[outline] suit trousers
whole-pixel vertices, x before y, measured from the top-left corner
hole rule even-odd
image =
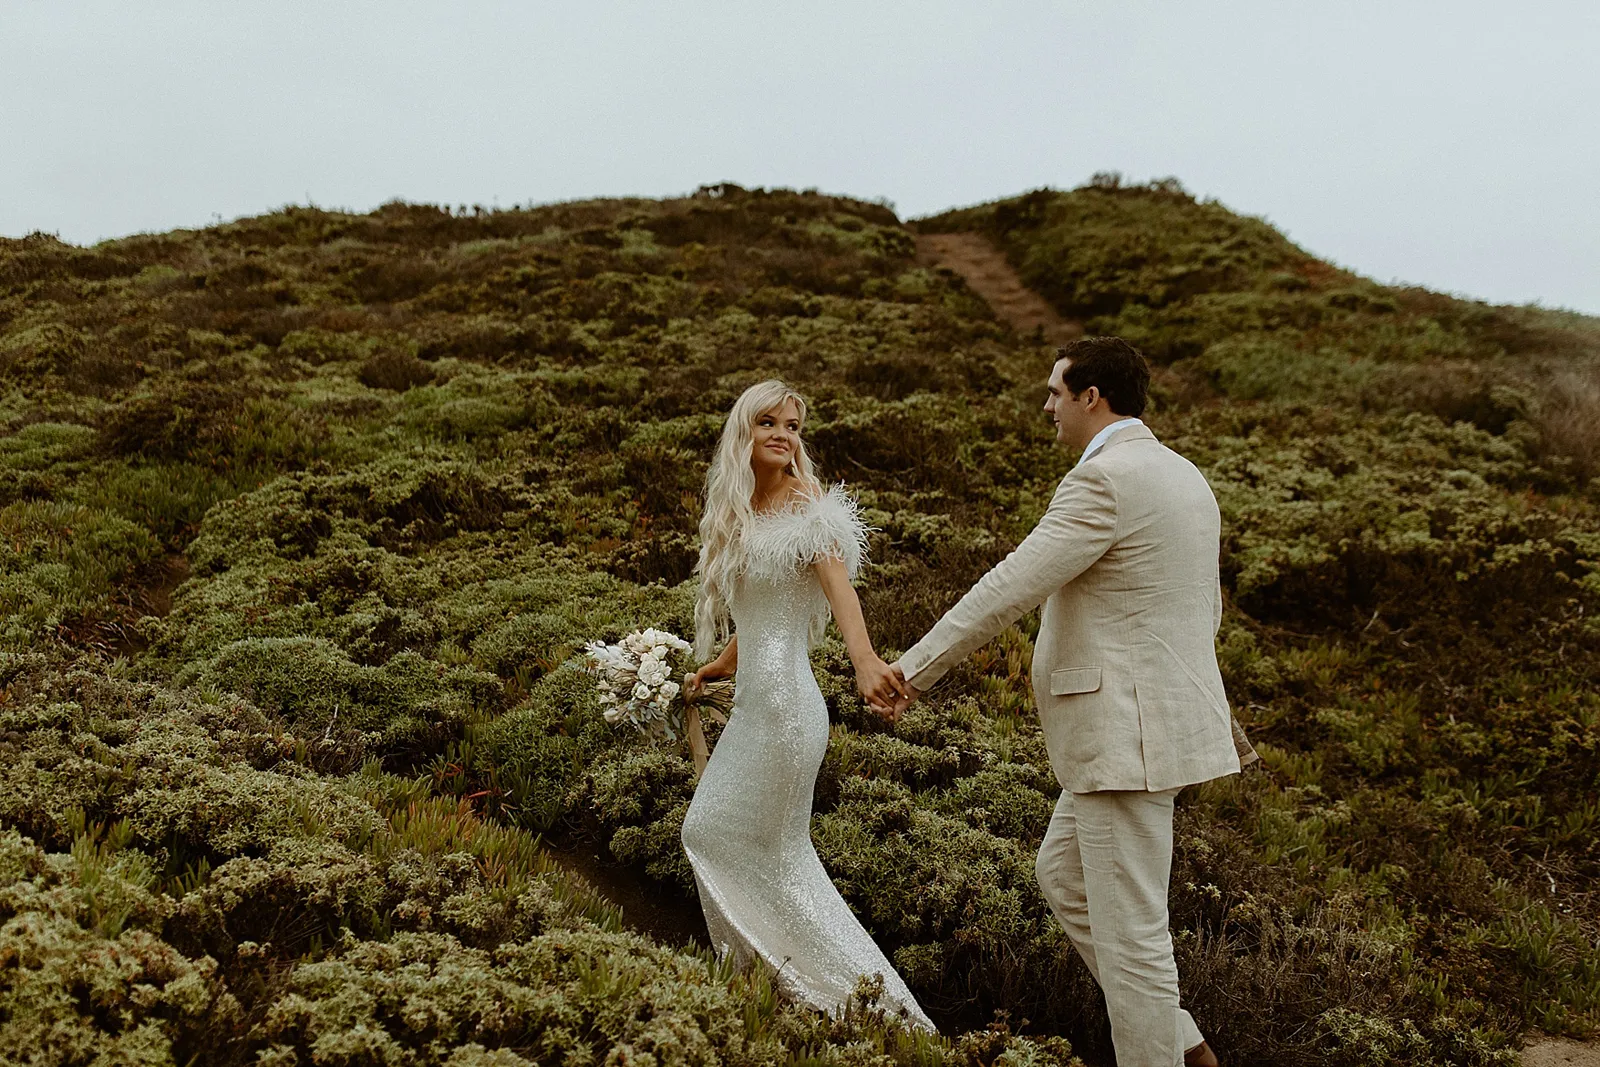
[[[1191,1015],[1179,1005],[1178,980],[1169,925],[1168,896],[1172,855],[1174,798],[1179,790],[1062,792],[1037,858],[1036,871],[1043,895],[1105,996],[1118,1067],[1181,1067],[1185,1052],[1204,1040]]]

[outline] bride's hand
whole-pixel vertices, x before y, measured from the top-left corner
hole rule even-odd
[[[733,672],[713,661],[685,676],[683,687],[685,695],[691,697],[699,696],[707,682],[728,677]]]
[[[906,690],[906,684],[892,667],[874,654],[870,659],[858,664],[856,668],[858,689],[862,697],[875,711],[884,714],[893,709],[900,700],[909,698],[910,694]]]

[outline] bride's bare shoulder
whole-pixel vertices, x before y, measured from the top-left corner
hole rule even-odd
[[[813,501],[826,493],[826,488],[816,481],[809,482],[795,475],[787,475],[784,488],[783,507],[792,507]]]
[[[820,484],[808,483],[795,475],[787,475],[785,482],[766,507],[760,509],[759,513],[770,516],[791,515],[805,511],[813,503],[826,494],[826,490]]]

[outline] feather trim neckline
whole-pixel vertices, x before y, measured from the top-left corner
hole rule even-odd
[[[781,506],[764,510],[752,509],[752,516],[757,521],[771,520],[789,515],[800,514],[821,501],[836,491],[843,493],[843,488],[841,484],[827,487],[818,492],[801,491],[792,497]]]
[[[803,491],[779,507],[766,510],[752,510],[753,522],[766,522],[795,517],[802,517],[822,506],[831,505],[842,506],[852,518],[859,518],[860,505],[849,493],[842,481],[826,486],[815,492]]]
[[[846,564],[847,570],[853,577],[865,555],[868,529],[860,516],[860,506],[840,482],[814,494],[808,494],[771,511],[755,513],[747,529],[744,573],[775,577],[795,574],[819,553],[838,554]]]

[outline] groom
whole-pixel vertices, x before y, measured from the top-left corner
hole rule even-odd
[[[1083,451],[1076,467],[1061,481],[1043,518],[1017,549],[992,569],[895,665],[912,695],[889,711],[893,717],[965,657],[1035,605],[1044,603],[1031,677],[1052,767],[1063,789],[1036,861],[1037,876],[1047,902],[1105,994],[1118,1067],[1174,1067],[1218,1062],[1180,1000],[1168,916],[1174,798],[1182,787],[1237,772],[1256,755],[1231,717],[1213,644],[1222,611],[1218,564],[1221,514],[1206,480],[1193,464],[1161,444],[1138,417],[1146,406],[1150,370],[1143,356],[1121,338],[1088,336],[1060,349],[1049,378],[1045,409],[1055,421],[1058,443]]]

